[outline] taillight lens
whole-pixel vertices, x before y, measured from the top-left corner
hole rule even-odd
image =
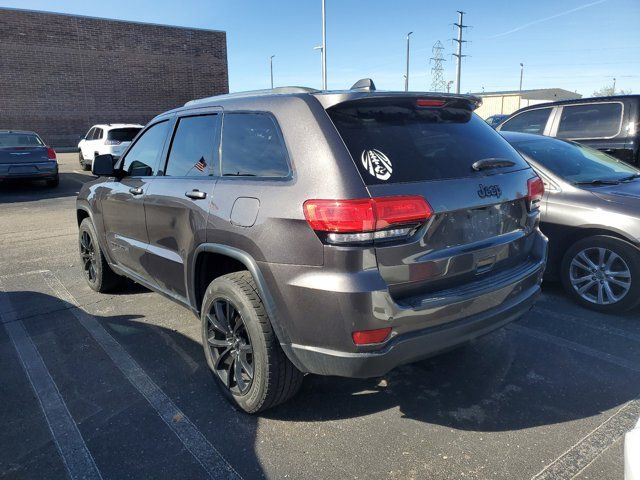
[[[444,100],[430,99],[417,99],[415,104],[419,107],[440,107],[444,106],[446,102]]]
[[[370,241],[376,239],[393,239],[408,235],[411,231],[413,225],[424,222],[432,216],[433,210],[424,198],[420,196],[397,196],[368,199],[330,200],[307,200],[303,206],[305,218],[313,230],[327,233],[327,240],[332,243],[353,243]]]
[[[119,145],[123,142],[116,140],[108,139],[105,141],[105,145]]]
[[[544,184],[541,178],[536,176],[537,177],[530,178],[527,183],[528,193],[527,198],[529,211],[538,210],[540,202],[542,200],[544,192]]]
[[[57,161],[57,157],[56,153],[54,149],[50,147],[48,147],[47,150],[47,155],[48,159],[53,161]]]
[[[392,330],[391,326],[385,328],[370,330],[356,331],[352,333],[352,338],[355,344],[358,345],[376,344],[384,342],[388,337]]]

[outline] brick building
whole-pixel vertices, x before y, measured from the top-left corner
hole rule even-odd
[[[76,145],[92,124],[124,122],[145,123],[158,113],[183,104],[188,100],[228,92],[226,32],[111,20],[88,17],[0,8],[0,129],[24,129],[37,131],[47,143],[56,147]]]

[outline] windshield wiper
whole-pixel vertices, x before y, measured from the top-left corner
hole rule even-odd
[[[640,174],[639,173],[635,173],[635,174],[625,177],[618,179],[618,181],[623,182],[630,181],[637,178],[640,178]]]
[[[515,162],[507,159],[497,158],[490,157],[492,158],[487,158],[476,161],[471,166],[473,170],[478,171],[495,168],[500,168],[511,167],[515,165]]]
[[[621,181],[617,180],[596,179],[596,180],[587,181],[575,182],[572,184],[577,185],[616,185],[620,183],[620,182]]]
[[[256,176],[255,174],[249,173],[244,173],[238,172],[236,173],[226,173],[222,176]]]

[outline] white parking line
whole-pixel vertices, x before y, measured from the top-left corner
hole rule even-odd
[[[511,324],[505,328],[518,332],[552,343],[561,347],[573,350],[604,361],[627,369],[640,374],[640,364],[610,354],[602,351],[590,348],[578,343],[568,340],[517,324]]]
[[[211,478],[218,479],[240,479],[241,477],[190,420],[146,373],[107,330],[91,315],[80,308],[73,308],[69,310],[98,343],[130,382],[146,399],[162,419],[171,429],[187,449],[201,465]],[[79,303],[57,277],[53,272],[48,271],[41,274],[48,285],[59,298],[77,307]]]
[[[8,296],[0,283],[0,313],[0,320],[9,336],[28,379],[42,410],[56,447],[62,458],[65,467],[71,479],[101,479],[102,477],[87,446],[40,354],[25,329],[22,321],[15,319],[15,312],[12,307]]]

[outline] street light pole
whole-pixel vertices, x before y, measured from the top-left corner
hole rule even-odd
[[[271,89],[275,88],[274,87],[273,76],[273,59],[275,56],[276,55],[271,55],[270,58],[270,73],[271,85]]]
[[[519,89],[520,93],[522,91],[523,75],[524,64],[522,63],[520,63],[520,78]]]
[[[327,91],[327,78],[326,55],[326,15],[325,0],[322,0],[322,46],[321,50],[322,60],[322,89]]]
[[[614,76],[613,81],[613,89],[612,94],[615,95],[616,79]]]
[[[409,61],[410,55],[410,36],[411,36],[413,32],[408,32],[406,38],[406,63],[405,84],[405,91],[408,91],[409,83],[409,67],[410,59]]]

